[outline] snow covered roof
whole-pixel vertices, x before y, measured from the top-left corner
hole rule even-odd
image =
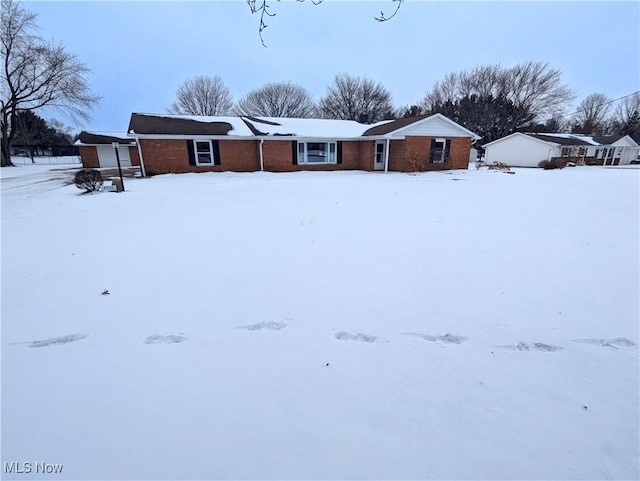
[[[559,133],[537,133],[517,132],[483,145],[485,147],[509,138],[520,135],[524,135],[550,144],[570,146],[607,146],[613,144],[628,136],[613,135],[609,136],[590,136],[577,134]],[[629,137],[629,140],[634,140]]]
[[[580,145],[601,145],[591,139],[590,137],[568,134],[545,133],[541,134],[533,133],[525,133],[525,135],[545,141],[561,145],[573,145],[571,146]]]
[[[129,134],[192,135],[217,135],[247,137],[262,136],[285,136],[327,138],[352,138],[362,136],[364,132],[374,126],[390,122],[386,121],[371,125],[349,120],[317,119],[259,117],[245,116],[239,117],[225,116],[217,117],[133,113],[129,126]]]
[[[251,137],[254,135],[252,131],[240,117],[233,117],[229,116],[219,117],[195,116],[160,114],[149,114],[133,113],[130,122],[128,130],[129,134],[152,134],[175,135],[230,135],[244,137]]]
[[[347,138],[360,137],[369,129],[373,127],[390,123],[390,120],[379,122],[375,124],[362,124],[358,122],[350,120],[318,119],[284,118],[260,117],[244,117],[245,122],[249,123],[258,131],[257,135],[290,136],[324,138]]]
[[[135,144],[134,139],[126,136],[128,135],[124,132],[119,133],[113,132],[112,135],[106,135],[103,133],[82,131],[79,135],[79,139],[73,144],[78,146],[87,145],[111,145],[114,141],[123,144]]]

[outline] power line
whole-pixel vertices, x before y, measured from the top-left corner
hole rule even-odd
[[[609,100],[600,104],[596,105],[592,107],[593,109],[613,103],[619,101],[637,94],[640,94],[640,91],[636,91],[632,93],[615,99]],[[579,110],[577,111],[559,116],[559,117],[563,118],[567,118],[582,112],[583,111]]]

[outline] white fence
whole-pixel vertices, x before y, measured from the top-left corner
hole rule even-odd
[[[12,156],[11,161],[16,165],[58,165],[81,164],[80,156],[34,156],[33,160],[27,156]]]

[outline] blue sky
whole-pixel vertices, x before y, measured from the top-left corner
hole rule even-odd
[[[326,0],[316,7],[310,2],[272,1],[275,17],[269,19],[264,35],[267,48],[263,47],[258,36],[258,15],[251,15],[245,1],[161,2],[146,1],[130,2],[57,1],[25,2],[25,7],[38,15],[41,36],[61,42],[86,63],[92,71],[89,81],[93,91],[103,97],[90,123],[81,127],[96,131],[123,131],[127,126],[131,112],[163,113],[173,101],[178,84],[195,75],[220,75],[236,98],[268,82],[288,80],[306,87],[317,98],[322,96],[336,73],[360,74],[381,82],[392,92],[395,106],[418,102],[436,81],[448,73],[494,63],[510,66],[528,60],[548,62],[551,67],[563,71],[563,81],[579,95],[575,103],[591,93],[599,92],[614,98],[640,90],[640,2],[429,1],[407,0],[396,17],[382,24],[372,18],[383,9],[390,14],[395,5],[389,0],[371,2]],[[61,114],[46,111],[45,116],[66,121]]]

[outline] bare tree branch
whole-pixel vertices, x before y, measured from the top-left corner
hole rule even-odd
[[[304,87],[287,82],[282,82],[278,83],[269,83],[262,87],[250,92],[238,101],[234,109],[238,115],[246,115],[276,117],[303,118],[315,117],[316,113],[316,106],[310,93]]]
[[[176,93],[177,100],[168,109],[170,113],[186,115],[219,116],[228,114],[233,105],[233,99],[231,93],[219,76],[197,76],[181,84]]]
[[[496,135],[507,135],[535,121],[561,116],[569,102],[575,97],[573,93],[561,80],[561,71],[550,68],[547,63],[528,61],[509,68],[496,64],[477,67],[469,71],[450,73],[436,83],[423,99],[421,106],[427,113],[434,113],[444,105],[461,105],[461,100],[477,103],[478,107],[486,110],[482,120],[481,130]],[[485,137],[484,141],[494,140]],[[473,125],[466,128],[473,129]]]
[[[405,0],[392,0],[392,2],[396,2],[396,7],[394,11],[390,16],[386,16],[383,11],[381,11],[379,16],[373,18],[376,20],[380,22],[388,21],[389,20],[396,16]]]
[[[259,26],[258,30],[260,41],[265,48],[266,46],[263,35],[263,31],[267,28],[268,24],[266,23],[267,17],[273,17],[277,14],[271,11],[271,5],[270,0],[246,0],[252,14],[259,14]],[[379,16],[375,16],[374,19],[380,22],[387,21],[395,17],[405,0],[390,0],[396,4],[395,9],[391,15],[387,16],[382,10]],[[309,0],[314,5],[318,6],[320,4],[325,0]],[[307,0],[296,0],[300,3],[303,3]]]
[[[617,105],[613,115],[612,126],[617,133],[625,135],[629,135],[637,133],[640,129],[640,91],[633,94],[622,99],[618,105]]]
[[[369,122],[376,122],[389,116],[393,110],[391,99],[391,93],[379,83],[367,78],[356,77],[345,74],[335,75],[334,83],[327,88],[327,93],[320,101],[318,107],[321,117],[328,118],[354,120],[360,120],[363,115]]]
[[[606,95],[599,93],[588,95],[578,106],[576,112],[573,117],[573,126],[572,131],[576,133],[601,135],[607,133],[608,125],[608,115],[611,108],[611,101]]]
[[[76,56],[67,52],[62,45],[45,41],[36,35],[35,15],[28,11],[12,0],[2,0],[1,5],[2,20],[0,28],[0,41],[2,61],[2,69],[0,102],[1,166],[11,165],[10,149],[15,133],[16,114],[21,111],[31,111],[46,107],[53,107],[62,111],[74,120],[88,120],[90,110],[99,102],[100,96],[92,95],[85,77],[91,72]]]

